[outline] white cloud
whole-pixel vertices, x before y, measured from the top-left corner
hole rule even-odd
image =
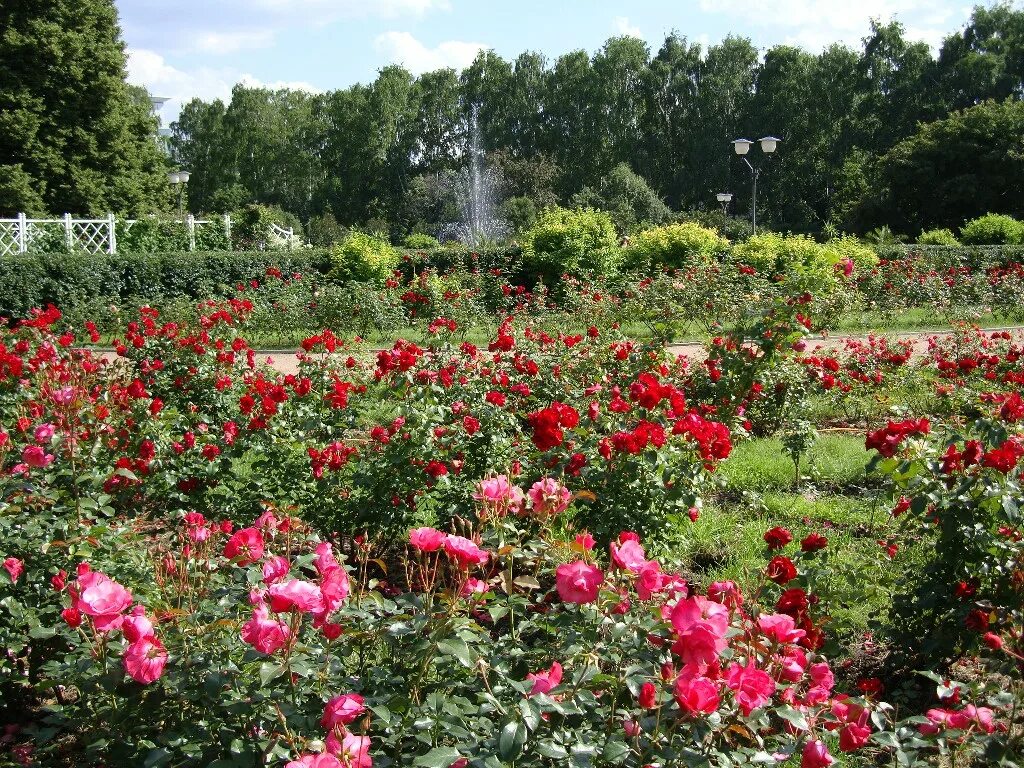
[[[878,19],[884,22],[895,20],[904,23],[908,39],[924,41],[935,47],[955,24],[969,17],[970,10],[931,0],[822,0],[700,0],[701,10],[707,13],[742,14],[744,19],[757,26],[790,30],[785,41],[813,50],[819,50],[834,42],[841,42],[856,47],[868,33],[870,19]]]
[[[158,53],[144,49],[128,49],[128,82],[143,86],[154,96],[170,98],[160,114],[166,127],[176,118],[183,104],[195,97],[209,102],[215,99],[230,100],[232,88],[239,83],[254,88],[285,89],[302,90],[313,93],[320,92],[315,86],[305,81],[281,81],[265,82],[248,73],[242,73],[230,68],[199,67],[192,70],[179,69],[170,64]]]
[[[389,62],[401,64],[414,74],[445,68],[461,69],[469,65],[480,51],[490,47],[481,43],[457,41],[445,41],[430,49],[408,32],[389,31],[378,36],[374,42],[375,49],[387,58]]]
[[[616,32],[621,35],[630,36],[642,39],[642,35],[640,30],[636,25],[631,25],[628,17],[622,16],[618,16],[613,19],[613,27]]]
[[[193,49],[204,53],[223,54],[230,54],[242,50],[269,46],[274,41],[274,33],[272,29],[260,30],[225,32],[208,31],[197,33],[192,44]]]

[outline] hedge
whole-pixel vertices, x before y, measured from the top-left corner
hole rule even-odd
[[[129,298],[154,303],[179,299],[199,299],[231,295],[236,284],[262,278],[272,266],[287,274],[299,273],[325,280],[333,267],[329,248],[267,251],[212,251],[116,254],[59,254],[35,252],[0,257],[0,316],[24,317],[31,308],[53,304],[59,307],[70,307],[100,300],[116,305]],[[521,255],[518,247],[505,247],[474,254],[464,250],[442,248],[431,251],[403,250],[400,268],[407,275],[427,268],[442,272],[457,269],[497,270],[523,280]]]

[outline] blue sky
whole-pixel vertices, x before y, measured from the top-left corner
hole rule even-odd
[[[380,67],[399,62],[416,73],[447,66],[458,69],[469,63],[480,48],[492,48],[509,59],[526,50],[538,51],[552,59],[570,50],[595,51],[608,37],[627,33],[641,38],[656,51],[667,32],[674,30],[707,46],[732,33],[751,38],[762,49],[778,43],[796,44],[814,52],[836,40],[856,46],[866,33],[870,18],[901,20],[910,36],[937,46],[944,35],[964,25],[972,5],[947,0],[545,0],[129,0],[116,0],[129,56],[129,79],[173,100],[163,109],[165,123],[173,119],[182,103],[195,95],[205,99],[227,98],[234,83],[324,91],[372,80]]]

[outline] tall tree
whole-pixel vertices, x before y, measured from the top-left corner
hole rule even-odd
[[[156,123],[149,115],[149,106],[134,99],[126,81],[126,56],[113,0],[4,0],[0,9],[0,175],[11,180],[0,186],[0,211],[9,214],[20,210],[98,214],[108,211],[137,213],[161,207],[169,198],[164,158],[156,143]]]

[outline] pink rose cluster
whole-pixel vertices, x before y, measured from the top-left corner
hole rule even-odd
[[[302,754],[298,759],[288,762],[285,768],[372,768],[372,759],[369,754],[370,740],[368,736],[353,734],[347,727],[366,713],[364,698],[358,694],[350,693],[333,697],[326,703],[323,716],[320,722],[327,732],[324,752]]]
[[[133,605],[132,593],[101,572],[93,571],[89,563],[81,563],[78,568],[77,579],[67,587],[71,599],[70,604],[62,613],[63,620],[71,627],[80,627],[86,620],[99,635],[120,631],[128,644],[122,657],[125,670],[132,679],[146,686],[162,677],[169,656],[162,643],[155,635],[153,622],[146,616],[144,607],[140,604]]]
[[[430,553],[442,550],[446,553],[451,561],[461,570],[467,570],[474,565],[482,565],[489,560],[490,554],[481,548],[473,541],[464,537],[451,534],[447,534],[430,527],[421,527],[410,531],[409,542],[412,547],[421,553]]]
[[[473,498],[480,503],[482,512],[481,518],[501,517],[507,514],[522,516],[530,514],[538,518],[552,517],[566,511],[572,499],[572,493],[556,479],[548,477],[536,481],[525,494],[521,488],[513,484],[505,474],[480,480]]]
[[[292,640],[292,623],[287,618],[311,616],[313,626],[321,631],[328,640],[336,639],[341,633],[341,625],[331,621],[331,615],[339,609],[350,593],[350,582],[346,568],[335,558],[331,543],[321,542],[316,545],[313,565],[316,572],[316,579],[289,578],[291,567],[287,559],[280,556],[268,556],[261,567],[265,588],[252,591],[250,601],[254,607],[252,616],[242,627],[241,636],[244,641],[263,654],[274,654]],[[247,562],[252,553],[251,547],[245,558]]]
[[[663,573],[657,561],[648,559],[637,535],[626,531],[610,543],[611,578],[588,559],[564,564],[556,568],[556,589],[563,602],[583,604],[597,602],[602,586],[613,596],[618,593],[618,603],[608,603],[612,614],[628,611],[629,602],[621,584],[631,585],[642,602],[656,600],[668,634],[650,636],[655,646],[668,646],[674,660],[662,667],[662,682],[667,684],[682,717],[706,717],[731,704],[744,718],[769,705],[786,705],[803,713],[807,739],[801,755],[801,768],[818,768],[835,763],[824,741],[816,736],[825,731],[839,731],[839,748],[848,753],[864,747],[872,733],[869,708],[845,696],[833,696],[834,676],[827,662],[800,645],[807,633],[792,616],[780,613],[751,616],[744,611],[742,594],[731,581],[712,584],[706,596],[690,594],[686,583],[678,574]],[[530,695],[549,691],[561,681],[562,666],[554,666],[549,670],[527,676],[535,684]],[[650,709],[671,698],[660,695],[655,683],[646,683],[639,691],[641,708]]]

